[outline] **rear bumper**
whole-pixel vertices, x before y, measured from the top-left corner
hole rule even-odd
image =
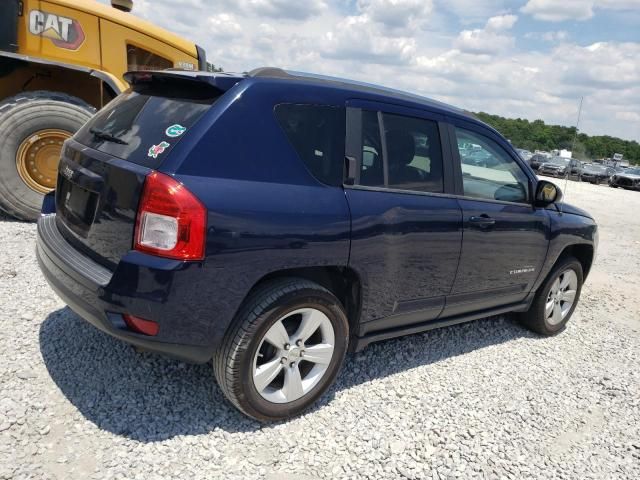
[[[55,224],[55,215],[44,215],[38,220],[37,257],[40,268],[51,287],[71,309],[94,326],[114,337],[139,347],[191,362],[202,363],[212,358],[216,342],[222,334],[211,334],[211,324],[205,324],[192,316],[179,315],[188,299],[177,305],[175,296],[160,294],[170,286],[184,273],[177,261],[156,269],[135,261],[136,257],[123,259],[115,272],[111,272],[76,250],[61,236]],[[161,325],[158,336],[152,337],[130,331],[124,321],[122,313],[128,313],[156,321]],[[144,292],[135,289],[125,292],[131,285],[144,286]],[[156,279],[156,285],[149,284],[149,279]],[[200,310],[196,304],[191,312]]]

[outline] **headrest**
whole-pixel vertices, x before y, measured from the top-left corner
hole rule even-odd
[[[408,165],[413,161],[415,154],[415,141],[413,135],[404,130],[391,130],[386,134],[387,149],[390,165]]]

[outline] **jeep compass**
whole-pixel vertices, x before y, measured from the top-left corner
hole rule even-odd
[[[56,191],[46,197],[38,224],[37,257],[49,284],[76,313],[107,334],[140,347],[194,362],[212,362],[218,384],[230,402],[247,415],[264,422],[298,415],[332,385],[348,352],[362,349],[372,342],[512,311],[528,329],[550,336],[563,330],[577,305],[583,282],[592,267],[597,241],[597,226],[588,213],[564,203],[558,186],[537,177],[502,135],[462,110],[418,96],[361,83],[264,67],[243,75],[196,72],[142,72],[126,74],[132,88],[115,99],[63,145]],[[470,151],[484,159],[480,163],[463,161]]]

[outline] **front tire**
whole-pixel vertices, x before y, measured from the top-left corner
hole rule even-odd
[[[529,310],[519,315],[519,319],[522,324],[529,329],[542,335],[549,336],[554,335],[563,330],[574,312],[578,302],[583,282],[583,271],[581,263],[575,257],[568,257],[558,262],[539,289]]]
[[[297,415],[314,403],[333,383],[341,367],[347,350],[349,333],[347,317],[339,301],[331,292],[314,282],[297,278],[287,278],[266,283],[250,295],[234,320],[214,358],[214,370],[217,381],[228,400],[243,413],[259,421],[272,421],[285,419]]]
[[[54,189],[57,175],[57,167],[63,142],[74,134],[94,113],[95,109],[80,99],[62,93],[45,91],[23,92],[0,103],[0,208],[10,215],[22,220],[35,220],[40,212],[43,195]]]

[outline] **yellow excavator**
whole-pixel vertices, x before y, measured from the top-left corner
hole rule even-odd
[[[55,188],[59,155],[63,142],[77,131],[95,112],[128,87],[122,73],[131,70],[153,70],[171,68],[189,70],[207,70],[205,51],[193,43],[130,14],[132,0],[112,0],[111,7],[92,0],[2,0],[0,8],[0,209],[19,219],[34,220],[39,213],[43,195]]]

